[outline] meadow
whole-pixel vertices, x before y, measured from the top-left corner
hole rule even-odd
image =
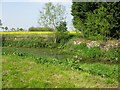
[[[64,35],[64,40],[60,38],[63,37],[63,36],[58,36],[57,38],[57,42],[53,44],[54,38],[50,36],[51,37],[45,36],[45,37],[37,35],[3,35],[2,44],[2,82],[3,88],[117,88],[119,83],[118,79],[119,75],[118,70],[119,72],[119,48],[115,47],[116,48],[111,48],[107,51],[104,50],[98,47],[96,47],[88,48],[84,43],[75,45],[71,43],[71,39],[79,38],[74,35],[71,37],[73,35]]]
[[[38,22],[38,27],[34,27],[35,22],[29,25],[28,21],[33,18],[27,20],[26,24],[28,29],[27,31],[22,28],[20,28],[26,26],[22,23],[16,21],[19,19],[16,19],[12,28],[8,28],[11,22],[7,24],[8,26],[4,23],[2,23],[0,18],[0,28],[4,31],[0,33],[2,35],[2,39],[0,39],[2,42],[2,58],[2,88],[41,88],[45,89],[50,88],[103,88],[110,88],[117,89],[120,87],[119,82],[120,80],[119,75],[120,70],[119,66],[120,62],[120,11],[120,3],[113,0],[112,2],[105,1],[103,2],[77,2],[73,0],[69,2],[71,2],[72,3],[62,5],[62,3],[51,3],[53,2],[44,3],[44,7],[40,10],[38,10],[39,14],[35,14],[39,16],[36,20],[37,24]],[[17,14],[17,17],[25,16],[26,15],[21,15]],[[66,7],[65,5],[70,5],[70,7]],[[21,26],[22,27],[17,28],[17,26]],[[16,8],[20,5],[16,5]],[[33,12],[34,10],[29,9]],[[29,12],[25,14],[30,14]],[[31,28],[27,26],[32,26]]]

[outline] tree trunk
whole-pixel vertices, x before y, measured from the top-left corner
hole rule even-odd
[[[57,42],[56,37],[56,30],[57,32],[55,25],[53,26],[54,28],[54,33],[55,31],[54,36],[54,43],[56,43]]]
[[[56,43],[56,36],[54,32],[54,43]]]

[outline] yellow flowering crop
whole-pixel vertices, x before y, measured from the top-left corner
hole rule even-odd
[[[56,32],[52,31],[54,32],[30,32],[27,31],[23,32],[0,32],[0,34],[51,34]],[[80,33],[82,32],[76,31],[78,32],[74,31],[66,31],[69,33]]]

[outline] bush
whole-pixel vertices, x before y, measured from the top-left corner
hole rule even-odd
[[[65,48],[71,50],[84,50],[88,49],[88,48],[85,43],[77,44],[75,44],[71,41],[69,41],[69,42],[65,44]]]
[[[88,48],[86,52],[85,52],[87,56],[94,57],[101,57],[102,55],[102,50],[98,47],[90,47],[92,48]]]
[[[104,52],[104,57],[108,57],[113,59],[117,61],[120,59],[118,59],[119,57],[120,49],[116,47],[117,48],[110,48],[108,51]]]
[[[69,37],[70,35],[70,39],[80,38],[84,38],[84,35],[81,33],[77,33],[71,34],[70,32]]]
[[[45,42],[33,41],[23,41],[25,40],[18,41],[6,40],[2,42],[2,46],[9,46],[13,47],[11,46],[20,47],[46,47],[44,48],[49,47],[53,48],[51,47],[57,47],[58,45],[59,44],[49,42]]]
[[[66,32],[57,32],[55,33],[56,43],[66,43],[69,39],[69,34]]]
[[[60,22],[60,25],[56,27],[57,31],[62,32],[63,32],[67,31],[66,22]]]
[[[47,28],[35,27],[31,27],[30,26],[29,31],[55,31],[51,28]]]
[[[100,35],[96,35],[98,36],[89,36],[84,38],[87,40],[95,40],[93,41],[98,40],[118,40],[116,38],[108,37]]]
[[[77,44],[73,45],[73,48],[76,50],[81,50],[88,49],[88,48],[85,43],[80,43],[82,44]]]

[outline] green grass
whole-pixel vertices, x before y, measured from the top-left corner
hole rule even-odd
[[[3,64],[2,62],[3,68],[2,66],[3,71],[2,73],[3,75],[2,80],[3,88],[117,88],[118,83],[117,80],[111,78],[107,78],[99,76],[98,76],[88,73],[79,70],[73,69],[71,69],[69,65],[59,64],[52,64],[46,63],[42,64],[40,63],[36,63],[36,61],[31,59],[28,57],[24,58],[19,56],[13,55],[3,55],[2,60]]]
[[[90,73],[96,75],[98,75],[102,77],[107,77],[112,78],[117,80],[118,78],[118,64],[114,65],[115,64],[109,65],[100,63],[88,64],[83,63],[82,65],[81,60],[79,60],[75,61],[75,60],[71,58],[72,59],[66,58],[62,59],[48,58],[47,55],[43,57],[44,56],[41,56],[33,54],[34,53],[37,52],[32,50],[34,49],[31,49],[33,53],[32,52],[31,54],[29,50],[27,53],[20,50],[23,48],[19,48],[17,51],[17,49],[13,50],[13,48],[4,48],[2,52],[2,55],[9,55],[18,56],[24,58],[29,58],[36,61],[37,63],[46,64],[46,63],[54,65],[58,64],[62,64],[66,66],[68,66],[72,69],[75,69]],[[24,47],[24,51],[28,51],[25,49]],[[75,56],[74,58],[76,58]]]
[[[20,47],[35,48],[47,48],[51,49],[50,48],[54,49],[53,51],[53,53],[56,48],[59,49],[57,48],[62,49],[57,51],[61,51],[55,54],[62,54],[66,55],[66,53],[68,58],[68,54],[77,55],[79,59],[80,58],[84,59],[80,61],[82,61],[87,63],[88,62],[90,63],[99,62],[111,64],[118,64],[119,62],[119,58],[118,58],[120,55],[119,56],[120,51],[119,47],[116,47],[112,48],[112,47],[107,51],[104,50],[98,47],[93,47],[89,48],[85,45],[87,44],[81,43],[83,44],[78,44],[74,45],[73,42],[66,40],[69,42],[65,43],[67,42],[63,43],[64,42],[59,43],[55,43],[47,41],[39,41],[39,39],[37,40],[31,41],[31,39],[29,40],[17,40],[19,41],[13,40],[3,40],[2,45],[6,47],[6,46],[9,47]],[[33,52],[37,54],[36,55],[40,53],[37,51],[38,52]],[[30,51],[31,53],[32,49],[31,51],[29,50],[27,50]],[[44,55],[43,53],[40,54]],[[69,56],[71,59],[70,55]],[[52,56],[51,54],[50,56]]]

